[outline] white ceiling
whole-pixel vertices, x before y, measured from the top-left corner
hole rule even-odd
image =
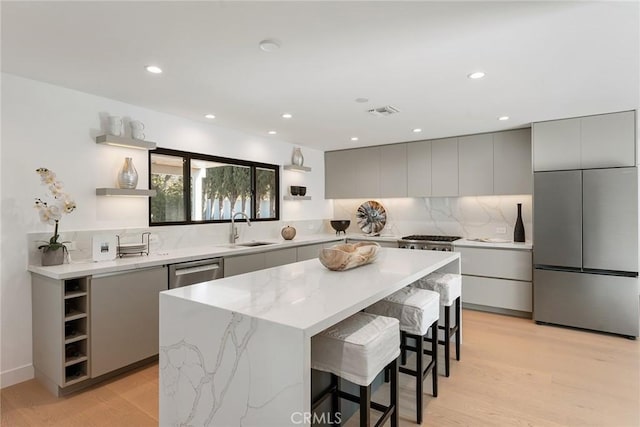
[[[443,137],[527,126],[533,121],[639,108],[640,83],[639,2],[402,2],[398,1],[346,2],[78,2],[2,2],[2,71],[205,122],[204,113],[216,114],[215,124],[261,135],[274,128],[279,133],[274,138],[323,150]],[[402,112],[390,117],[373,117],[364,111],[390,103]],[[281,49],[270,54],[259,49],[258,42],[269,37],[281,41]],[[159,65],[165,73],[153,76],[143,69],[149,64]],[[465,75],[478,69],[487,73],[483,80],[470,80]],[[295,116],[287,121],[279,116],[285,111]],[[496,121],[502,114],[512,117],[508,122]],[[369,98],[368,103],[355,103],[357,97]],[[411,131],[416,127],[424,129],[420,135]],[[350,142],[351,136],[359,136],[359,142]]]

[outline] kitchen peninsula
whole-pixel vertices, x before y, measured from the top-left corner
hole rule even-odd
[[[311,387],[310,353],[312,336],[424,276],[434,271],[460,273],[460,254],[451,252],[410,251],[382,247],[376,262],[344,272],[329,271],[314,259],[163,292],[160,296],[160,425],[204,425],[283,426],[303,423],[303,414],[310,411]]]

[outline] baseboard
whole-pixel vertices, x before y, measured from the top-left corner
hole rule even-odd
[[[8,387],[34,378],[34,369],[32,364],[28,364],[20,367],[5,371],[0,373],[0,388]]]

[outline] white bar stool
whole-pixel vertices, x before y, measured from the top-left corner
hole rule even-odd
[[[457,274],[434,272],[415,282],[410,286],[435,291],[440,294],[440,305],[444,307],[444,326],[439,326],[439,329],[444,329],[444,340],[439,340],[439,344],[444,345],[445,355],[445,376],[450,377],[450,338],[455,335],[456,356],[456,360],[460,361],[461,315],[461,275]],[[450,325],[450,308],[455,302],[455,326]]]
[[[400,372],[414,376],[416,380],[416,419],[418,424],[422,424],[423,412],[423,381],[430,372],[432,376],[433,397],[437,397],[438,392],[437,383],[438,376],[437,371],[437,361],[439,305],[439,296],[437,292],[411,287],[406,287],[369,307],[364,311],[372,313],[395,318],[400,321],[402,360],[402,364],[406,364],[406,350],[416,351],[416,370],[411,370],[403,366],[399,367]],[[429,340],[426,335],[431,327],[431,350],[426,352],[423,348],[423,340]],[[423,357],[425,353],[432,357],[425,369],[423,365]],[[406,337],[415,339],[416,347],[407,346]]]
[[[383,413],[375,426],[383,425],[390,417],[392,427],[398,427],[398,367],[396,362],[400,352],[400,338],[399,323],[397,319],[359,312],[311,338],[311,368],[333,374],[331,384],[312,404],[312,410],[318,407],[327,397],[332,396],[332,413],[340,412],[340,397],[360,404],[360,427],[370,426],[370,407]],[[371,383],[386,366],[391,370],[390,404],[387,406],[371,401]],[[360,396],[355,396],[340,390],[338,376],[360,386]]]

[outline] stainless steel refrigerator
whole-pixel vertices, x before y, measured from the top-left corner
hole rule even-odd
[[[638,172],[636,167],[537,172],[534,176],[533,218],[534,228],[534,320],[539,323],[549,323],[637,337],[640,329],[640,290],[638,274]]]

